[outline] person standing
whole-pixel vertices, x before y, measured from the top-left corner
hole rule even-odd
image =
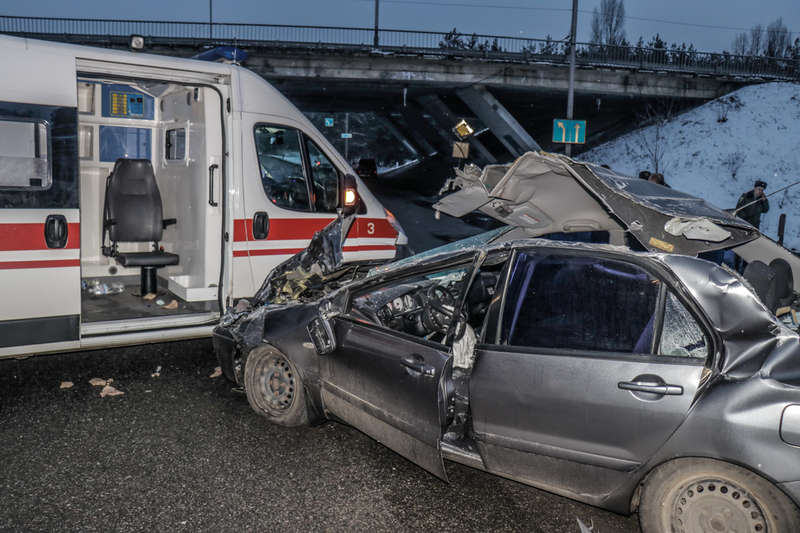
[[[738,217],[748,222],[756,228],[760,228],[761,214],[769,211],[769,203],[764,193],[768,183],[761,180],[755,181],[753,190],[743,193],[738,200],[736,208]]]

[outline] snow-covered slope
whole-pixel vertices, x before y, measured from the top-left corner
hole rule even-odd
[[[800,180],[800,84],[782,83],[770,83],[744,88],[680,115],[664,123],[660,130],[663,149],[663,171],[667,183],[673,187],[703,198],[720,208],[734,208],[740,194],[751,189],[755,180],[760,179],[768,183],[767,194]],[[582,154],[579,159],[606,165],[621,173],[636,176],[640,170],[653,170],[646,145],[652,146],[657,126],[649,126],[625,135]],[[787,213],[785,245],[790,248],[800,249],[800,184],[770,198],[770,211],[762,217],[761,231],[776,240],[780,213]],[[718,122],[721,108],[727,108],[727,122]],[[739,163],[735,178],[731,171]]]

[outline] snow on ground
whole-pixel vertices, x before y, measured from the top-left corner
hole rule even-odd
[[[733,208],[742,193],[753,188],[753,182],[760,178],[768,183],[767,194],[800,180],[800,83],[768,83],[746,87],[673,118],[662,126],[664,175],[670,186],[705,199],[720,208]],[[653,170],[642,139],[654,139],[657,126],[648,126],[625,135],[582,154],[579,159],[608,165],[617,172],[636,176],[640,170]],[[780,213],[787,213],[785,245],[790,248],[800,249],[800,184],[769,198],[771,211],[762,216],[761,231],[776,240]],[[721,107],[727,108],[727,122],[718,122]],[[738,157],[742,162],[733,178],[731,167]]]

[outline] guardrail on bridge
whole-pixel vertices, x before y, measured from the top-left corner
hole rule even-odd
[[[126,42],[130,35],[142,35],[152,44],[229,45],[267,47],[287,47],[370,52],[374,51],[452,57],[468,57],[519,62],[543,62],[561,64],[568,62],[568,42],[561,41],[478,34],[382,29],[376,31],[372,28],[231,23],[57,18],[0,16],[0,33],[91,44],[118,44]],[[789,80],[800,80],[800,58],[786,58],[747,56],[680,49],[658,49],[630,46],[611,46],[588,43],[576,43],[576,64],[587,67],[607,67],[679,72],[702,75]]]

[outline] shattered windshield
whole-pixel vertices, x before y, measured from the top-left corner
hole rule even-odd
[[[442,254],[453,253],[478,247],[489,243],[514,228],[507,226],[499,228],[428,250],[404,259],[399,260],[395,262],[373,268],[366,276],[369,277],[395,270],[427,259],[436,255]]]

